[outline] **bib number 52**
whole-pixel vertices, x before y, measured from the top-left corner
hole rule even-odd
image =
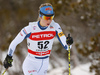
[[[41,41],[39,42],[38,43],[38,48],[40,49],[44,49],[48,48],[49,41],[44,41],[46,42]]]

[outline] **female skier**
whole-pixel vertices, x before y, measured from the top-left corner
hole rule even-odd
[[[28,50],[28,54],[26,58],[23,63],[22,70],[23,68],[24,75],[46,75],[49,63],[49,58],[52,47],[53,41],[55,36],[55,34],[62,45],[67,51],[68,49],[68,45],[71,45],[73,42],[73,38],[71,37],[67,37],[66,39],[66,37],[63,33],[61,28],[58,23],[57,23],[53,20],[54,16],[54,13],[52,5],[49,3],[43,3],[45,4],[41,4],[41,6],[39,8],[39,20],[35,22],[29,22],[29,25],[25,27],[22,29],[11,43],[8,50],[8,53],[4,61],[4,67],[7,69],[12,66],[12,61],[13,61],[12,57],[15,50],[16,46],[20,43],[25,39],[27,39]]]

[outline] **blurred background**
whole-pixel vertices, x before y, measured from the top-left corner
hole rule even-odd
[[[63,31],[66,36],[70,33],[74,40],[74,42],[71,51],[71,75],[100,75],[100,0],[0,0],[0,75],[4,70],[4,68],[2,63],[4,60],[6,56],[8,49],[9,45],[11,42],[13,40],[23,27],[27,26],[29,22],[37,21],[38,16],[38,12],[39,6],[43,3],[48,3],[48,2],[52,4],[55,12],[55,16],[54,20],[59,23]],[[55,40],[53,46],[52,52],[50,58],[50,62],[47,75],[68,75],[68,53],[62,46],[59,42],[57,38],[55,36]],[[26,39],[20,44],[18,45],[13,56],[14,62],[13,61],[13,66],[10,68],[8,70],[5,74],[6,75],[23,75],[22,69],[21,67],[24,60],[28,52],[27,51]]]

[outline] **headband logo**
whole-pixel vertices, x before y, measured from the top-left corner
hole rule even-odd
[[[51,10],[53,9],[49,7],[45,9],[45,11],[50,10]]]

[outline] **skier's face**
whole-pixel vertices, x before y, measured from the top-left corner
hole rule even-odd
[[[40,17],[40,25],[43,26],[49,26],[54,16],[46,17],[48,16],[44,16]]]

